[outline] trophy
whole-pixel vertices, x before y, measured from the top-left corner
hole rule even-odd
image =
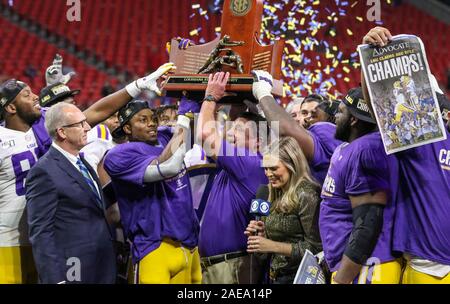
[[[276,40],[270,45],[261,45],[258,38],[260,34],[263,9],[263,0],[225,0],[221,24],[221,36],[210,42],[202,45],[190,45],[185,49],[179,49],[177,40],[172,38],[171,45],[170,59],[177,67],[176,74],[169,75],[163,87],[167,96],[179,98],[185,96],[192,100],[202,100],[207,86],[209,74],[221,71],[230,72],[231,76],[226,88],[226,96],[219,102],[226,103],[241,103],[246,99],[251,101],[255,100],[252,93],[252,85],[254,80],[251,70],[266,70],[274,77],[273,89],[272,93],[277,96],[283,96],[283,85],[281,81],[281,63],[284,46],[284,40]]]

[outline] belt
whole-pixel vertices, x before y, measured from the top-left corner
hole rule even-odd
[[[229,260],[248,255],[248,253],[243,251],[237,251],[239,252],[234,252],[225,254],[208,257],[201,258],[201,263],[203,267],[207,267]]]

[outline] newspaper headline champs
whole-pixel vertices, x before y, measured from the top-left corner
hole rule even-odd
[[[417,72],[424,69],[424,65],[421,56],[415,52],[415,50],[409,48],[409,43],[399,43],[395,45],[390,45],[386,47],[378,49],[374,49],[372,63],[367,66],[367,70],[370,82],[373,83],[380,81],[405,75],[412,76],[412,72]],[[385,54],[393,51],[400,51],[395,54]]]

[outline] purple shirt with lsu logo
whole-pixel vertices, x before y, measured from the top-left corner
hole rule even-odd
[[[318,182],[322,185],[325,179],[330,164],[330,160],[335,150],[342,142],[342,141],[335,139],[336,127],[334,124],[327,122],[318,122],[310,126],[308,130],[313,139],[314,143],[314,150],[313,159],[309,162],[311,171],[311,173]]]
[[[395,206],[393,202],[398,176],[398,167],[395,157],[385,155],[379,131],[362,136],[351,143],[341,144],[333,154],[330,166],[322,191],[322,201],[320,210],[319,225],[325,257],[331,271],[337,271],[349,239],[353,226],[352,208],[349,196],[354,196],[381,191],[388,192],[388,203],[384,209],[383,228],[371,257],[367,260],[367,264],[390,261],[394,259],[391,252],[391,248],[393,217]]]
[[[148,183],[144,182],[145,171],[149,164],[161,154],[164,149],[140,142],[132,142],[116,146],[106,154],[104,165],[107,172],[111,177],[113,187],[117,197],[125,234],[132,242],[133,261],[136,263],[152,251],[158,248],[163,238],[169,238],[180,242],[188,248],[196,248],[198,241],[198,221],[193,208],[192,197],[187,173],[185,168],[175,177],[157,182]]]
[[[203,217],[200,231],[199,244],[199,252],[202,257],[208,257],[238,251],[246,251],[247,245],[247,238],[244,232],[251,218],[249,213],[252,199],[254,199],[258,188],[261,184],[267,185],[268,181],[262,166],[262,154],[251,155],[247,149],[242,148],[238,148],[224,140],[221,147],[221,156],[218,156],[216,163],[219,171],[213,183]]]
[[[437,142],[403,151],[396,154],[399,162],[400,172],[400,189],[397,196],[397,208],[394,227],[395,236],[393,246],[396,251],[407,253],[414,256],[436,262],[441,264],[450,265],[450,134],[447,129],[447,140]]]

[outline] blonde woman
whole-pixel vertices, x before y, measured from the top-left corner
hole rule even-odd
[[[318,224],[320,197],[320,187],[311,176],[308,164],[303,153],[296,140],[291,137],[284,137],[265,154],[263,160],[263,165],[269,181],[269,201],[272,203],[270,213],[263,221],[251,221],[245,232],[248,238],[247,252],[256,253],[260,257],[270,257],[270,278],[272,283],[279,284],[289,284],[293,283],[296,272],[306,249],[315,254],[322,250]]]

